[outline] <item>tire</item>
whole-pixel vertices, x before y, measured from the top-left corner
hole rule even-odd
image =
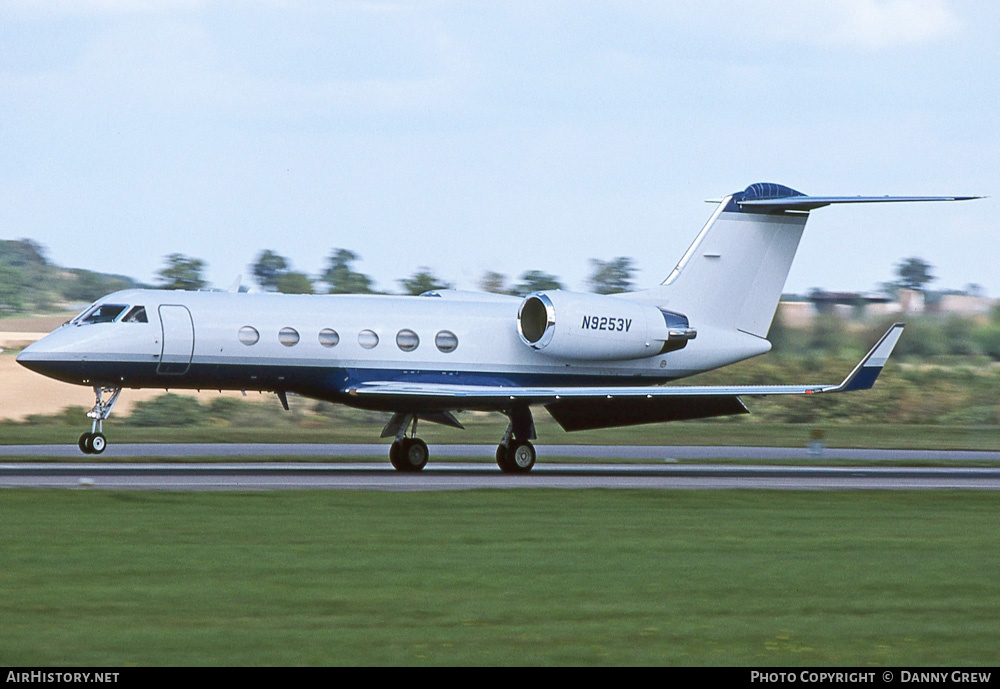
[[[418,438],[410,438],[404,441],[402,449],[403,463],[406,471],[417,472],[422,470],[426,465],[429,458],[429,452],[426,443]]]
[[[496,455],[496,462],[498,466],[503,473],[512,473],[513,470],[510,468],[508,458],[508,447],[502,444],[497,446]]]
[[[105,436],[101,433],[95,433],[97,434],[92,434],[87,444],[90,450],[90,453],[99,455],[106,449],[107,443]]]
[[[412,472],[417,472],[423,469],[429,458],[429,453],[426,443],[418,438],[405,438],[393,442],[389,454],[392,465],[397,471]]]
[[[536,460],[536,453],[532,444],[527,441],[518,441],[512,444],[509,456],[510,462],[516,473],[528,473],[533,467]]]
[[[393,468],[399,471],[406,471],[405,467],[402,462],[402,444],[398,439],[392,443],[389,452],[389,458]]]
[[[505,448],[503,463],[501,463],[499,457],[500,451],[498,447],[498,464],[504,473],[523,474],[530,472],[534,465],[536,460],[536,453],[532,444],[527,441],[515,441],[507,448]]]
[[[89,444],[92,434],[87,432],[80,436],[78,443],[79,448],[82,453],[87,454],[91,454],[92,452],[89,446]]]

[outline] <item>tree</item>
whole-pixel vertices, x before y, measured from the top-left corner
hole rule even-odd
[[[511,290],[507,283],[507,276],[498,272],[490,271],[486,271],[483,275],[479,282],[479,287],[482,291],[497,294],[510,294]]]
[[[357,254],[349,250],[338,248],[328,257],[328,266],[319,279],[328,285],[328,294],[370,294],[374,292],[372,279],[367,276],[352,269],[352,264],[360,258]]]
[[[259,285],[267,291],[278,291],[278,282],[282,275],[288,271],[289,264],[286,258],[270,250],[264,250],[258,256],[251,269]]]
[[[48,267],[48,262],[44,255],[44,248],[34,240],[23,238],[18,240],[8,240],[0,241],[0,264],[22,269],[44,269]]]
[[[421,267],[414,275],[407,279],[397,281],[404,289],[405,293],[413,295],[418,295],[428,291],[440,289],[450,289],[452,286],[448,283],[434,276],[427,267]]]
[[[287,271],[280,274],[277,278],[275,284],[275,289],[279,292],[287,294],[314,294],[314,289],[312,281],[306,274],[295,271]]]
[[[521,296],[544,290],[556,290],[563,289],[563,285],[561,284],[556,276],[537,270],[531,270],[521,274],[520,281],[513,289],[513,293]]]
[[[26,281],[23,272],[17,268],[0,264],[0,314],[7,312],[18,313],[25,309],[23,299],[25,283]]]
[[[607,262],[596,259],[591,259],[593,271],[588,281],[591,291],[598,294],[609,294],[629,291],[633,287],[632,276],[635,271],[632,259],[627,257],[619,257]]]
[[[902,263],[896,265],[896,271],[898,278],[895,284],[901,288],[920,291],[923,291],[925,285],[937,279],[930,272],[932,267],[930,264],[917,257],[906,258]]]
[[[166,266],[157,273],[161,288],[168,289],[197,290],[205,287],[207,283],[202,277],[202,272],[206,264],[199,259],[188,257],[179,253],[174,253],[165,257]]]
[[[60,285],[57,271],[48,262],[44,255],[44,248],[35,241],[27,239],[0,240],[0,310],[18,312],[34,309],[45,309],[50,307]]]
[[[71,269],[62,289],[61,294],[63,298],[74,301],[92,302],[107,294],[120,290],[139,287],[140,283],[126,276],[101,274],[82,269]]]

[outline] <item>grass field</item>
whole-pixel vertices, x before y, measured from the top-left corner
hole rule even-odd
[[[996,494],[980,492],[478,491],[403,494],[374,492],[160,493],[11,490],[0,493],[0,663],[8,665],[373,664],[993,665],[1000,631],[999,547]]]

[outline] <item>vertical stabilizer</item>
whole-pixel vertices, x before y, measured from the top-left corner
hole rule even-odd
[[[753,199],[803,197],[800,193],[780,185],[760,182],[723,200],[676,267],[662,285],[642,293],[643,297],[662,307],[687,315],[692,323],[739,330],[760,337],[766,337],[808,216],[808,211],[749,207],[741,207],[740,202]]]
[[[723,200],[665,282],[657,288],[628,294],[629,298],[645,302],[686,315],[695,328],[710,326],[728,330],[737,330],[761,338],[766,338],[810,210],[832,205],[880,203],[958,201],[982,198],[974,196],[808,196],[785,186],[771,183],[755,183]]]

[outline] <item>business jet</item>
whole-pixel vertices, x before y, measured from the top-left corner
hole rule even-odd
[[[895,323],[840,384],[725,386],[665,386],[669,382],[766,353],[772,346],[766,338],[787,276],[810,211],[833,204],[961,200],[979,197],[855,197],[809,196],[777,183],[757,183],[723,198],[664,283],[645,290],[605,296],[548,289],[521,297],[438,289],[419,296],[246,294],[237,292],[128,290],[110,294],[19,354],[17,362],[53,379],[94,387],[96,402],[90,413],[91,429],[79,438],[81,452],[98,455],[107,447],[103,427],[123,388],[165,388],[251,390],[275,393],[286,410],[289,394],[392,413],[381,437],[394,439],[389,450],[390,463],[399,471],[420,471],[429,459],[428,447],[416,434],[419,420],[463,428],[455,413],[469,409],[501,412],[509,421],[496,450],[497,465],[506,473],[527,473],[535,465],[533,406],[543,406],[567,432],[748,413],[741,397],[764,395],[809,395],[856,391],[871,388],[904,329]]]

